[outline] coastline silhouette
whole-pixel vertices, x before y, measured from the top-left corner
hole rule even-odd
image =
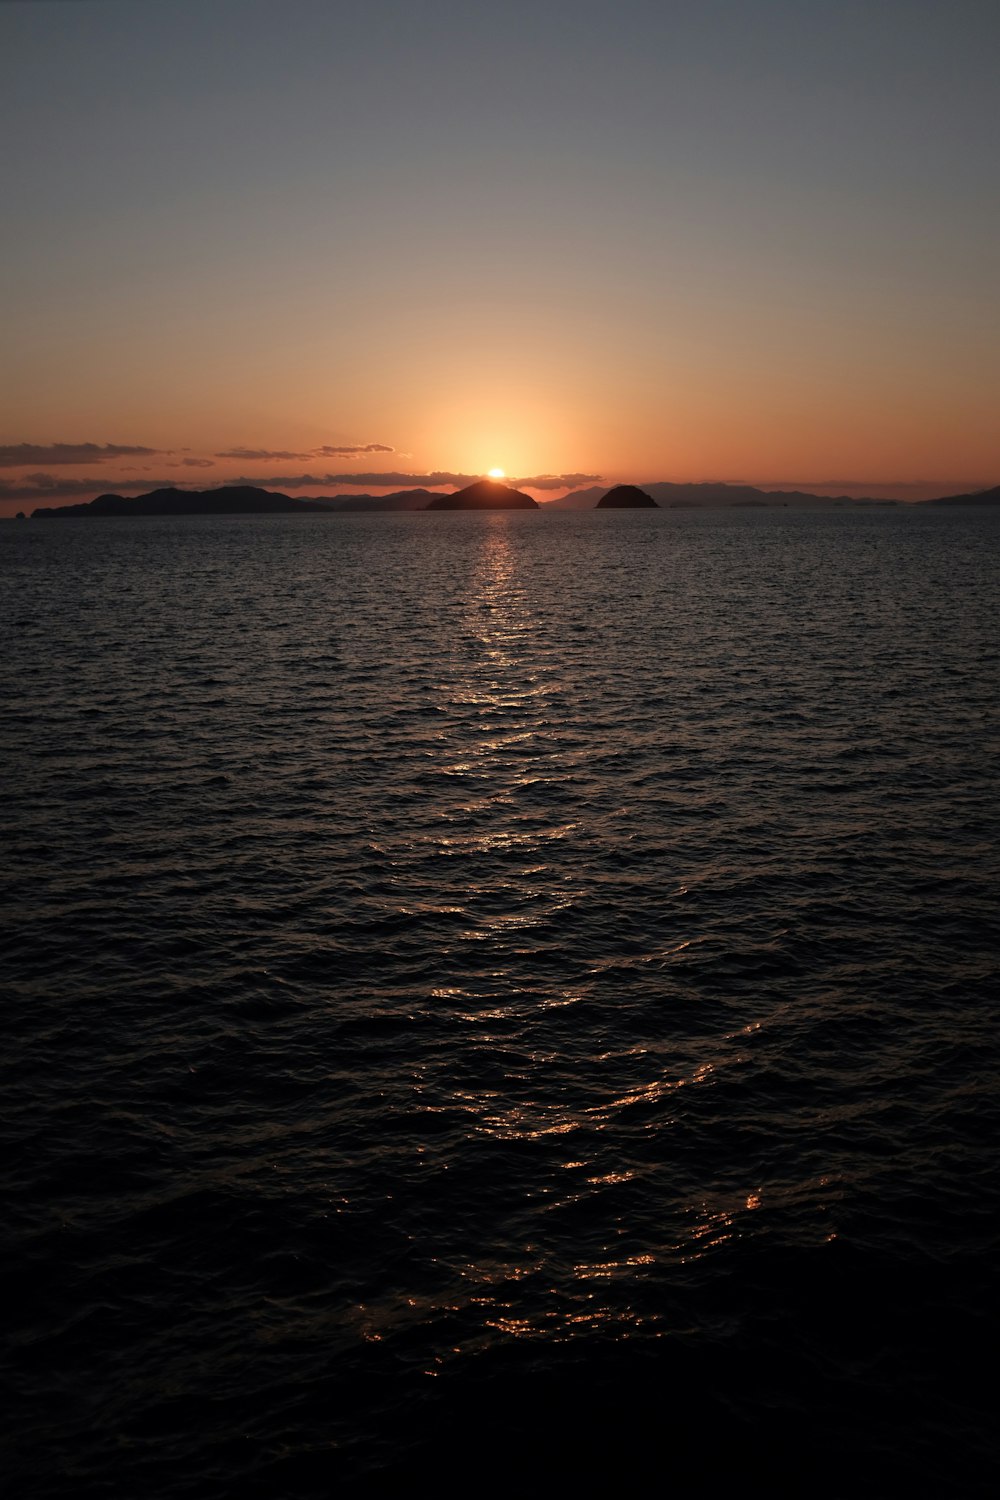
[[[88,502],[34,508],[30,518],[47,520],[86,517],[126,517],[288,513],[321,514],[432,510],[437,511],[518,509],[547,511],[637,508],[695,509],[802,507],[811,508],[865,508],[906,504],[897,500],[845,496],[826,496],[803,491],[762,490],[749,486],[720,483],[687,484],[662,481],[643,488],[629,484],[571,492],[558,500],[540,503],[524,492],[490,479],[482,479],[452,493],[439,493],[420,487],[379,496],[367,494],[299,498],[257,486],[225,485],[202,491],[166,487],[132,497],[107,492]],[[1000,506],[1000,485],[985,490],[911,502],[912,506]]]

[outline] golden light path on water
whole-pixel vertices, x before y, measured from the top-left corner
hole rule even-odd
[[[478,552],[452,657],[442,668],[437,691],[457,723],[440,732],[441,772],[463,789],[473,781],[477,794],[462,796],[442,817],[443,827],[414,837],[419,858],[479,868],[480,882],[444,897],[451,882],[445,877],[433,907],[477,916],[456,938],[459,953],[483,950],[476,960],[477,975],[488,987],[437,986],[432,998],[459,1008],[460,1017],[481,1048],[502,1047],[512,1025],[540,1036],[521,1056],[511,1080],[516,1089],[453,1087],[446,1106],[460,1111],[475,1134],[518,1148],[559,1136],[590,1141],[590,1154],[579,1157],[571,1142],[560,1165],[562,1177],[540,1192],[551,1215],[587,1209],[601,1195],[641,1184],[642,1172],[625,1163],[611,1170],[597,1163],[595,1143],[635,1106],[655,1108],[679,1090],[711,1086],[718,1071],[747,1061],[735,1035],[723,1039],[727,1054],[677,1073],[669,1068],[669,1046],[655,1069],[657,1046],[613,1042],[589,1061],[606,1080],[599,1103],[578,1088],[551,1088],[552,1072],[567,1065],[558,1036],[573,1034],[571,1021],[548,1041],[547,1016],[585,1004],[605,970],[624,965],[612,939],[606,956],[590,957],[573,989],[531,984],[531,931],[591,897],[585,872],[574,878],[551,858],[553,846],[590,837],[593,831],[577,818],[565,821],[519,812],[525,792],[543,794],[574,775],[574,761],[556,744],[564,703],[575,698],[575,686],[558,656],[545,651],[546,619],[518,573],[512,516],[499,511],[476,517]],[[760,1206],[759,1189],[750,1185],[736,1200],[691,1202],[684,1236],[665,1236],[655,1249],[623,1248],[619,1256],[572,1262],[536,1243],[527,1259],[450,1264],[450,1287],[444,1298],[408,1298],[366,1309],[366,1337],[375,1338],[430,1316],[481,1310],[480,1328],[449,1352],[452,1356],[489,1343],[492,1337],[568,1339],[600,1329],[613,1338],[630,1338],[649,1321],[626,1304],[603,1299],[593,1284],[628,1283],[658,1264],[694,1262],[738,1232],[739,1218]],[[638,973],[667,966],[700,940],[695,936],[630,955],[623,967]],[[614,1088],[615,1075],[640,1061],[658,1074],[626,1088]],[[523,1312],[517,1285],[532,1283],[532,1310]],[[615,1235],[628,1247],[633,1237],[621,1214]],[[516,860],[516,876],[504,876],[506,860]],[[567,1278],[578,1290],[567,1297]],[[442,1350],[437,1368],[451,1356]]]

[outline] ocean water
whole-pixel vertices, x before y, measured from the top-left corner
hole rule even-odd
[[[998,1439],[987,1371],[997,1351],[1000,641],[1000,516],[924,509],[211,518],[11,524],[0,533],[4,1034],[0,1134],[6,1303],[4,1468],[18,1497],[272,1497],[437,1493],[615,1493],[637,1485],[791,1495],[990,1494],[997,1479]]]

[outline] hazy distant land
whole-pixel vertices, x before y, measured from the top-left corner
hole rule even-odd
[[[524,509],[557,510],[646,507],[709,509],[756,507],[844,508],[905,504],[894,500],[819,495],[802,491],[777,491],[724,483],[651,483],[641,489],[628,485],[587,488],[541,504],[522,492],[486,479],[449,494],[418,488],[377,496],[366,494],[333,496],[304,499],[252,486],[224,486],[202,491],[162,488],[131,498],[108,492],[84,503],[35,508],[33,519],[97,517],[302,513]],[[1000,485],[986,490],[919,501],[915,505],[1000,506]]]
[[[966,505],[987,506],[1000,504],[1000,486],[996,486],[991,489],[970,493],[947,496],[934,499],[922,503],[938,505]]]

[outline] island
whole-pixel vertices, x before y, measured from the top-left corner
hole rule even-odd
[[[923,503],[932,505],[977,506],[995,506],[1000,505],[1000,485],[980,491],[936,498]]]
[[[634,485],[628,484],[619,484],[608,491],[599,499],[595,508],[658,508],[657,503],[649,493]]]
[[[89,502],[55,507],[35,508],[32,519],[61,519],[77,517],[106,517],[252,514],[302,512],[325,513],[328,508],[322,501],[300,499],[254,487],[234,485],[203,491],[163,488],[132,498],[114,494],[103,494]]]
[[[485,479],[473,483],[456,492],[435,497],[425,508],[429,511],[523,509],[538,509],[538,503],[528,495],[496,481]]]
[[[606,491],[598,487],[575,491],[541,505],[526,493],[494,480],[482,479],[452,493],[441,493],[418,487],[382,495],[345,494],[300,498],[254,486],[234,484],[199,491],[166,486],[133,497],[107,492],[88,502],[34,508],[32,519],[112,518],[258,514],[334,514],[348,512],[428,511],[534,509],[543,511],[634,508],[702,509],[795,506],[811,508],[893,506],[901,503],[892,499],[818,495],[800,491],[763,491],[750,486],[715,483],[683,484],[663,481],[649,484],[647,488],[622,483]],[[1000,485],[987,489],[914,502],[918,506],[971,506],[1000,508]],[[15,519],[26,519],[22,510]]]

